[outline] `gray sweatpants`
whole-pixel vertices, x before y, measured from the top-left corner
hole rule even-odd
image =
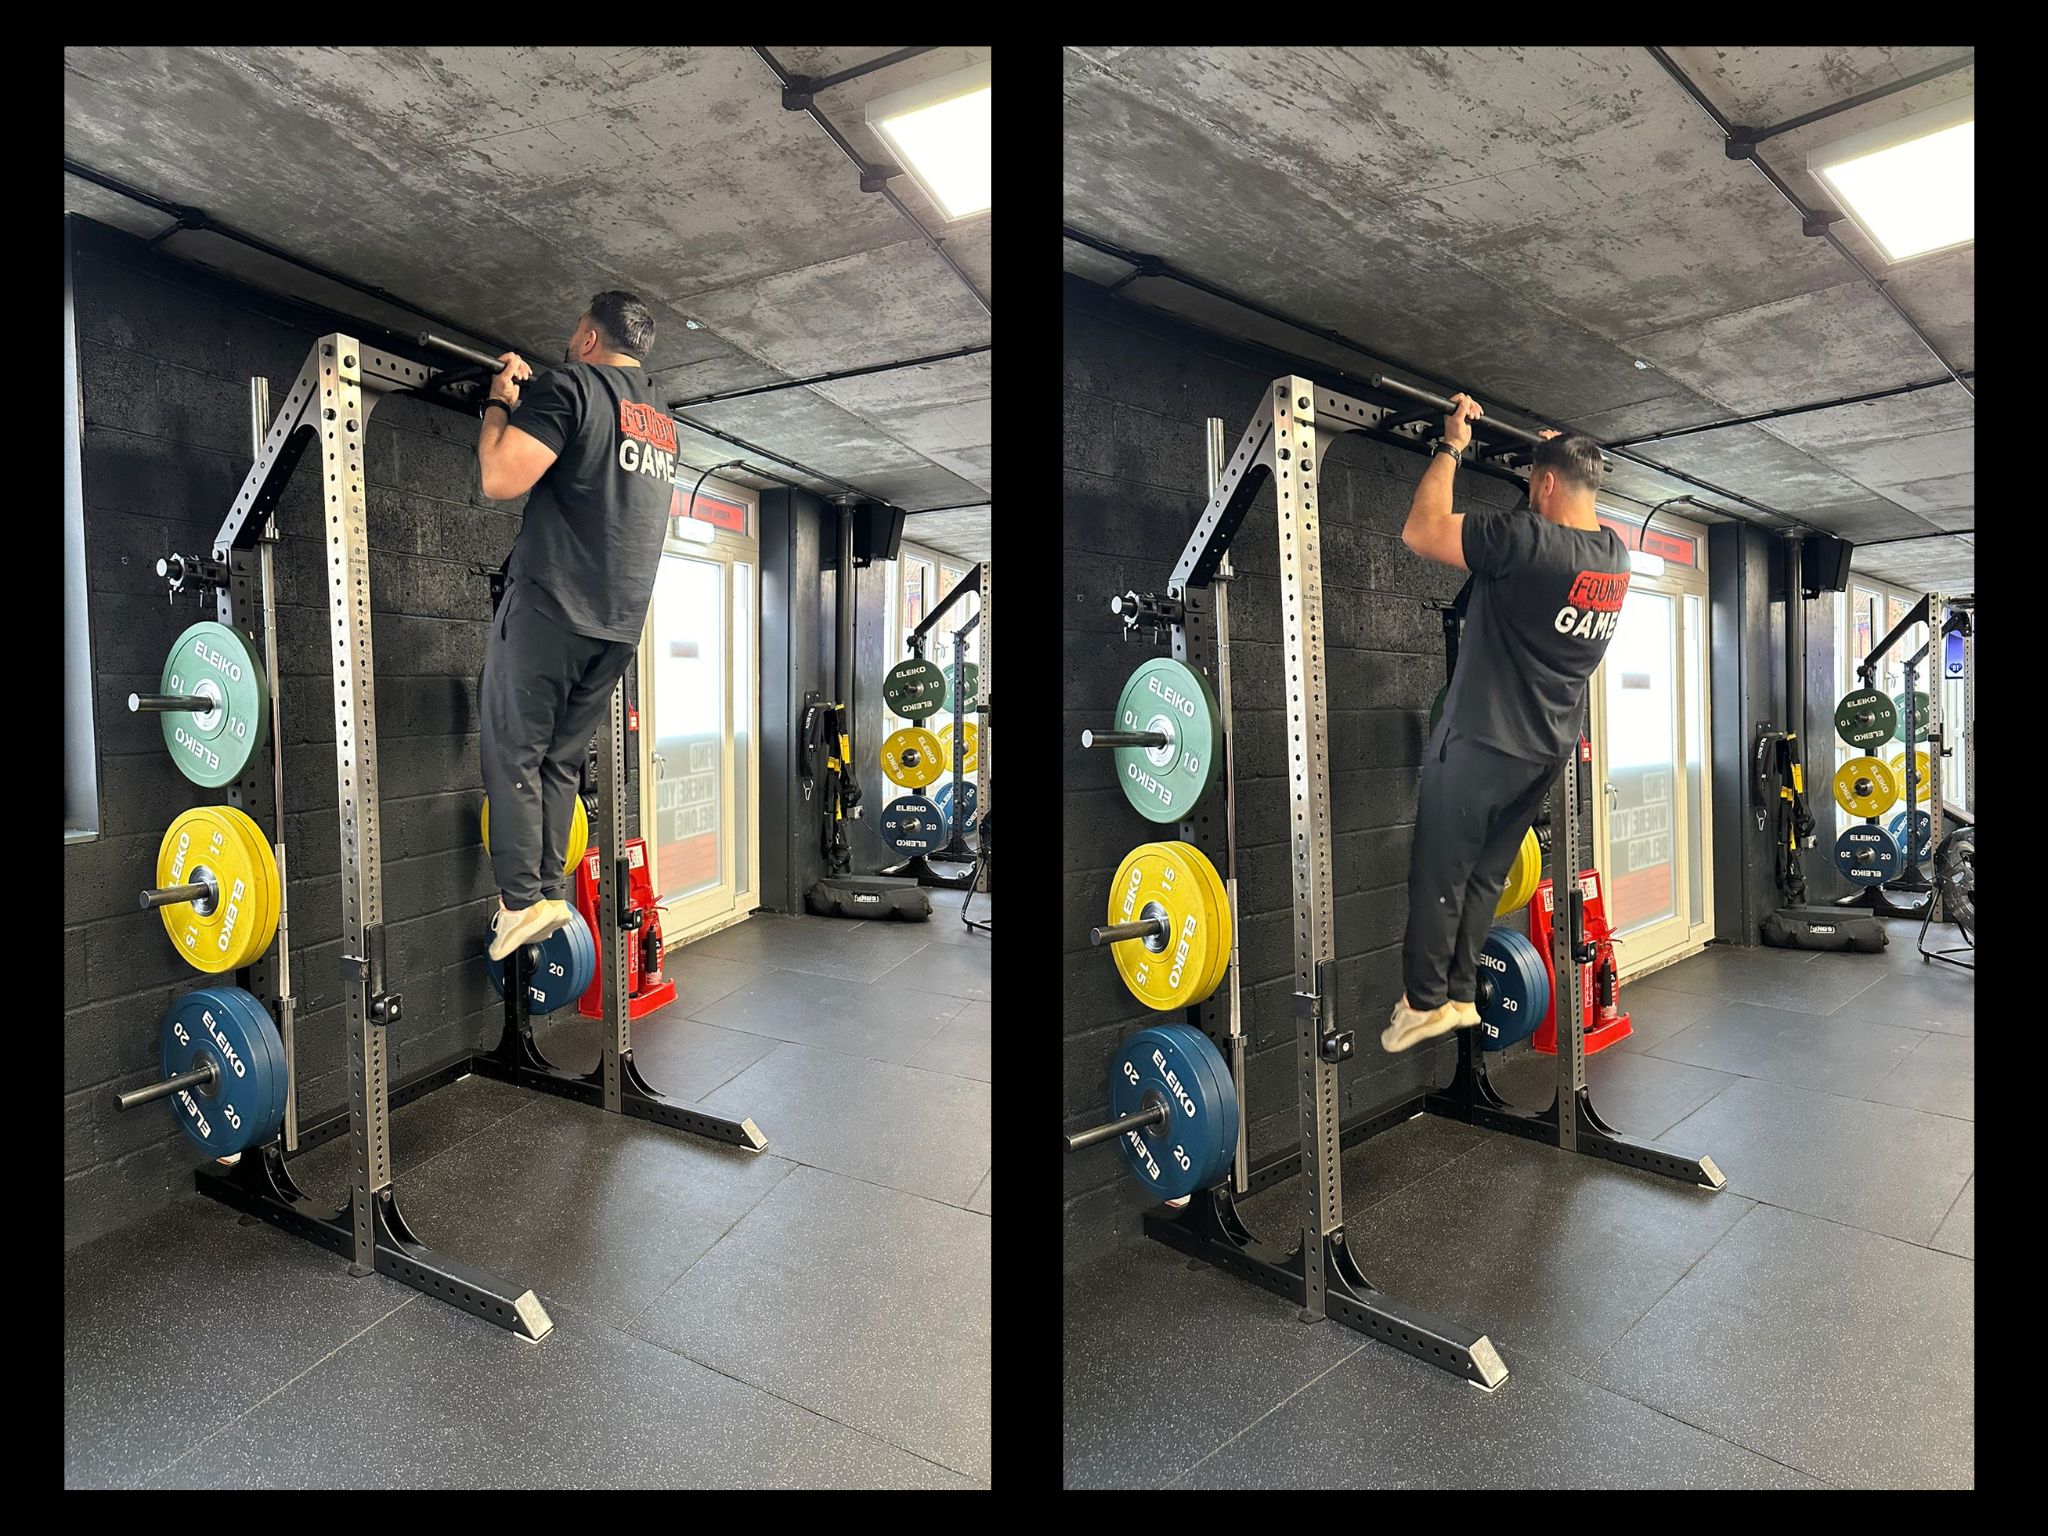
[[[1477,963],[1508,876],[1523,839],[1566,764],[1543,765],[1504,754],[1471,739],[1453,735],[1443,720],[1426,744],[1408,887],[1409,903],[1401,966],[1407,998],[1418,1009],[1429,1011],[1451,999],[1470,1002],[1476,998]]]
[[[590,742],[607,713],[611,692],[633,657],[633,645],[588,637],[565,629],[535,607],[530,588],[510,578],[487,640],[481,692],[481,755],[485,791],[491,806],[491,857],[494,875],[506,908],[520,910],[541,899],[566,899],[570,883],[564,872],[576,793]]]

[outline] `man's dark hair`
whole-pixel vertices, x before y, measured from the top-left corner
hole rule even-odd
[[[1589,436],[1574,432],[1565,432],[1556,437],[1544,440],[1534,453],[1531,472],[1548,467],[1565,480],[1592,492],[1599,490],[1604,474],[1602,454],[1598,443]]]
[[[599,293],[590,301],[588,312],[592,320],[602,334],[608,348],[642,361],[648,356],[655,338],[655,322],[650,309],[635,295],[627,291],[612,290]]]

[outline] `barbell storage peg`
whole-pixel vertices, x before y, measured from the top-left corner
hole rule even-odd
[[[1133,940],[1164,939],[1170,930],[1165,918],[1154,917],[1091,928],[1090,945],[1099,946],[1106,943],[1117,943]]]
[[[1085,748],[1129,748],[1160,749],[1172,746],[1172,737],[1165,732],[1155,731],[1100,731],[1083,729],[1080,744]]]
[[[1170,1114],[1163,1102],[1155,1101],[1148,1107],[1134,1114],[1063,1137],[1064,1149],[1069,1153],[1082,1150],[1118,1136],[1127,1131],[1164,1123]]]

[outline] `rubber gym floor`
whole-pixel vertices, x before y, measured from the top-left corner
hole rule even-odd
[[[446,1254],[531,1284],[556,1324],[550,1338],[528,1343],[384,1277],[351,1278],[342,1260],[193,1194],[157,1218],[77,1248],[66,1259],[66,1487],[987,1487],[990,1475],[990,938],[961,925],[959,893],[936,892],[929,924],[857,923],[763,915],[670,954],[678,1001],[635,1025],[635,1059],[657,1090],[753,1117],[769,1144],[756,1155],[472,1076],[395,1112],[393,1142],[401,1207],[421,1240]],[[588,1068],[600,1052],[599,1024],[564,1011],[536,1021],[536,1038],[558,1064]],[[302,1188],[339,1203],[350,1154],[343,1138],[291,1162]]]
[[[1635,1034],[1586,1063],[1595,1106],[1615,1128],[1712,1156],[1729,1182],[1718,1194],[1428,1115],[1347,1150],[1342,1171],[1347,1231],[1365,1276],[1393,1296],[1490,1334],[1511,1377],[1491,1395],[1336,1323],[1302,1324],[1294,1306],[1148,1240],[1068,1277],[1065,1301],[1065,1480],[1069,1487],[1645,1488],[1972,1487],[1974,1452],[1974,975],[1918,957],[1918,925],[1893,920],[1882,956],[1716,948],[1623,987]],[[1509,1099],[1531,1108],[1549,1102],[1554,1062],[1519,1050],[1496,1075]],[[1298,1177],[1239,1203],[1253,1234],[1274,1241],[1295,1217]],[[1929,947],[1958,945],[1953,929],[1934,928]]]

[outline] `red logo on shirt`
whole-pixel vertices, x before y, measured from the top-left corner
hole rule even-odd
[[[620,428],[623,435],[643,441],[652,447],[673,453],[677,450],[676,424],[672,418],[654,406],[622,399],[620,403]]]
[[[1574,580],[1568,600],[1572,606],[1599,611],[1616,611],[1621,608],[1630,580],[1629,572],[1613,573],[1593,571],[1581,571]]]

